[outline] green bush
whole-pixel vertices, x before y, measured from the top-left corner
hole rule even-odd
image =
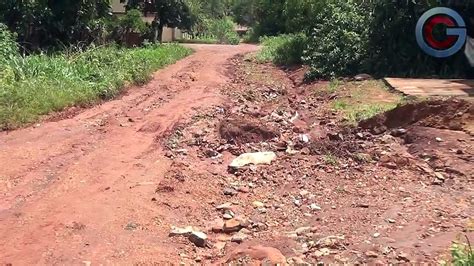
[[[474,264],[474,251],[473,251],[468,238],[466,236],[467,242],[468,243],[464,243],[459,240],[454,243],[451,247],[452,265],[457,266],[473,266]]]
[[[18,51],[18,46],[15,40],[16,36],[8,30],[8,29],[5,25],[0,23],[0,64],[6,60],[10,59],[12,57],[18,56],[19,50]]]
[[[307,64],[311,67],[310,78],[329,78],[350,75],[358,73],[361,68],[363,59],[367,57],[368,26],[370,22],[367,14],[356,1],[352,0],[345,1],[327,0],[325,7],[318,13],[319,21],[323,22],[316,26],[309,39],[308,48],[305,52],[304,59]]]
[[[215,19],[207,21],[207,29],[208,33],[216,38],[219,42],[219,43],[236,45],[240,43],[240,38],[235,29],[235,23],[229,18],[222,19]]]
[[[245,43],[250,43],[254,44],[259,42],[259,38],[255,32],[253,28],[250,28],[244,36],[242,41]]]
[[[43,54],[9,60],[0,78],[0,129],[8,129],[17,127],[34,121],[41,115],[47,114],[52,111],[59,111],[69,106],[93,104],[101,99],[107,99],[117,95],[127,83],[142,83],[148,80],[152,72],[189,54],[191,50],[175,44],[170,45],[153,45],[142,48],[128,49],[111,46],[95,48],[79,53],[64,53],[50,56]]]
[[[435,76],[460,78],[469,76],[469,72],[473,70],[469,65],[462,51],[448,58],[440,59],[432,57],[424,53],[418,45],[414,36],[414,31],[417,21],[425,11],[437,6],[444,5],[455,9],[462,15],[467,18],[474,13],[474,2],[470,1],[445,1],[373,1],[364,8],[370,10],[372,15],[369,21],[370,34],[368,37],[368,51],[370,51],[364,61],[363,72],[368,72],[377,76],[381,76],[392,75],[404,77],[431,77]],[[457,5],[453,2],[459,2]]]
[[[262,62],[272,62],[279,65],[289,65],[298,64],[302,63],[302,58],[303,52],[306,47],[307,43],[307,38],[304,34],[300,33],[301,34],[289,34],[281,35],[273,37],[264,37],[260,38],[260,42],[263,47],[257,55],[257,61]]]

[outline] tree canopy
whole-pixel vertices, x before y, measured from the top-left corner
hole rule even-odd
[[[6,24],[10,30],[18,34],[18,40],[21,45],[28,49],[35,49],[35,48],[70,44],[79,41],[87,41],[93,38],[92,34],[94,30],[94,21],[107,16],[110,14],[109,0],[83,0],[81,1],[73,0],[3,0],[0,3],[0,22]]]

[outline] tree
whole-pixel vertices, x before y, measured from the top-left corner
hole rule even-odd
[[[33,50],[46,47],[82,42],[89,42],[93,39],[92,32],[90,25],[95,21],[108,15],[110,11],[109,0],[83,0],[79,1],[75,0],[2,0],[0,3],[0,22],[6,24],[11,31],[15,32],[18,36],[18,40],[22,46]]]
[[[127,9],[132,8],[140,8],[144,14],[150,13],[154,13],[155,17],[152,24],[155,33],[152,41],[162,40],[162,35],[164,27],[175,27],[186,30],[190,30],[193,23],[193,19],[189,8],[184,0],[129,0],[127,4]]]

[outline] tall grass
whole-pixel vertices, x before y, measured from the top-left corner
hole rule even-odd
[[[102,99],[108,99],[116,96],[127,83],[143,83],[149,79],[152,72],[166,65],[173,63],[190,54],[191,50],[175,44],[170,45],[155,45],[142,48],[127,49],[114,46],[110,46],[90,49],[82,52],[67,52],[55,55],[37,55],[25,57],[16,56],[11,58],[4,64],[0,65],[0,129],[13,129],[36,120],[42,115],[76,105],[83,106],[92,104]]]

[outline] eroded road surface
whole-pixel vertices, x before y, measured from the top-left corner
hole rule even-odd
[[[205,108],[222,102],[218,87],[227,81],[226,66],[228,59],[238,54],[256,50],[255,46],[246,45],[234,46],[193,46],[194,54],[156,73],[151,82],[141,87],[133,87],[122,97],[59,121],[42,123],[32,127],[0,134],[0,263],[11,263],[15,265],[50,264],[83,264],[89,261],[95,263],[116,263],[150,261],[176,261],[176,253],[172,246],[162,244],[170,227],[163,230],[163,236],[146,228],[168,224],[160,219],[172,221],[176,215],[172,211],[158,214],[156,204],[150,200],[160,179],[168,169],[170,163],[160,145],[160,138],[180,121],[190,115],[195,108]]]
[[[305,69],[282,69],[270,64],[257,63],[249,53],[258,50],[256,46],[196,45],[194,54],[157,73],[146,86],[130,88],[121,98],[87,110],[70,109],[50,117],[48,121],[21,130],[0,133],[0,264],[27,265],[107,265],[222,264],[259,265],[319,263],[351,264],[368,264],[437,263],[450,260],[449,250],[454,240],[474,239],[474,109],[471,101],[459,99],[436,99],[405,104],[366,120],[351,124],[342,103],[350,107],[359,102],[370,105],[401,98],[376,81],[348,81],[334,89],[329,82],[303,83]]]

